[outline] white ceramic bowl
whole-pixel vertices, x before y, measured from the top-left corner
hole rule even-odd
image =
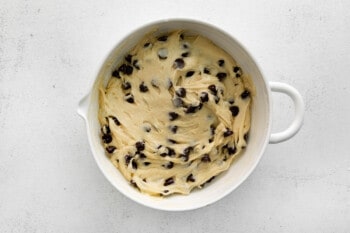
[[[275,143],[283,141],[293,136],[301,128],[304,109],[304,105],[300,94],[292,87],[286,84],[273,82],[268,83],[263,76],[261,70],[246,49],[236,40],[231,36],[214,26],[201,22],[190,20],[179,20],[175,19],[161,21],[146,25],[132,32],[117,44],[109,54],[100,67],[95,77],[95,81],[91,91],[79,103],[78,113],[85,119],[86,123],[88,139],[95,159],[99,167],[105,176],[116,189],[131,199],[143,205],[161,210],[176,211],[195,209],[208,205],[224,197],[238,187],[253,171],[261,158],[268,143]],[[256,95],[253,102],[252,111],[252,118],[249,142],[244,154],[237,159],[232,165],[229,170],[220,175],[217,179],[203,189],[199,190],[195,190],[189,195],[174,195],[166,198],[152,197],[141,193],[131,186],[121,174],[113,165],[106,156],[99,136],[100,128],[98,120],[98,86],[102,83],[106,84],[111,75],[112,71],[123,58],[123,57],[145,34],[156,29],[161,33],[178,29],[184,29],[207,37],[234,57],[246,73],[250,75],[256,88]],[[271,90],[284,93],[288,95],[293,99],[295,106],[295,117],[291,125],[284,132],[270,135],[271,125]]]

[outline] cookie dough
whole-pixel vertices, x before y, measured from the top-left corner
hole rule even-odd
[[[205,37],[187,34],[180,30],[156,37],[151,33],[143,38],[125,57],[121,64],[114,70],[106,87],[100,86],[99,105],[99,119],[101,126],[101,138],[107,154],[112,162],[129,182],[142,192],[152,195],[163,196],[176,193],[189,194],[191,190],[197,187],[201,188],[220,173],[228,169],[236,156],[240,154],[247,145],[247,138],[250,127],[251,113],[251,106],[254,90],[249,77],[245,74],[232,57]]]

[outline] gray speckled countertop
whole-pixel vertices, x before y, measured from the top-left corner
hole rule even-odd
[[[171,1],[81,1],[12,1],[0,0],[0,219],[0,232],[202,232],[350,232],[350,103],[350,2],[337,0],[332,2],[309,0],[299,4],[294,1],[231,1]],[[98,65],[113,45],[127,33],[145,23],[164,18],[187,17],[205,21],[220,27],[233,35],[247,47],[260,64],[268,80],[286,82],[297,88],[303,96],[306,104],[306,112],[303,128],[295,137],[284,143],[269,145],[262,160],[252,175],[238,189],[217,203],[194,211],[173,213],[154,210],[135,203],[116,191],[98,169],[89,148],[84,123],[76,113],[77,102],[89,89]],[[291,100],[282,95],[274,95],[273,131],[284,129],[293,118],[293,106]]]

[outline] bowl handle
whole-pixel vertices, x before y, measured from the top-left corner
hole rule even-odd
[[[77,112],[84,120],[87,120],[88,109],[89,107],[90,97],[90,93],[86,94],[79,102]]]
[[[287,84],[278,82],[269,82],[270,87],[272,92],[278,92],[283,93],[287,95],[293,100],[295,107],[295,114],[294,119],[291,124],[288,128],[281,132],[276,133],[272,133],[269,140],[269,143],[277,143],[282,142],[289,139],[295,135],[299,130],[301,127],[303,122],[303,118],[305,109],[303,100],[301,94],[293,87]]]

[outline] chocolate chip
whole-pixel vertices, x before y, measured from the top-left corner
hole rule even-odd
[[[128,54],[125,58],[126,61],[130,63],[131,63],[132,59],[132,55],[130,54]]]
[[[121,124],[117,118],[118,117],[113,116],[109,116],[109,118],[111,118],[117,126],[121,125]]]
[[[172,156],[176,154],[174,149],[167,147],[168,151],[168,154],[166,155]]]
[[[226,129],[226,130],[223,135],[225,137],[227,137],[233,135],[233,131],[227,128]]]
[[[228,101],[229,103],[230,104],[234,104],[234,99],[232,98]]]
[[[229,110],[230,110],[233,117],[236,117],[239,113],[239,107],[237,106],[230,106]]]
[[[167,41],[168,37],[169,36],[163,35],[165,36],[161,36],[157,38],[158,41],[162,41],[163,42]]]
[[[145,133],[146,131],[147,133],[151,131],[151,127],[149,126],[144,126]]]
[[[128,103],[134,103],[134,99],[133,95],[129,93],[130,94],[126,94],[124,98]]]
[[[119,67],[118,71],[119,69],[119,72],[121,72],[127,75],[128,75],[132,74],[133,70],[133,67],[129,65],[123,64]]]
[[[244,99],[245,99],[250,96],[250,92],[247,90],[243,91],[241,94],[241,98]]]
[[[236,151],[236,148],[234,147],[229,147],[227,148],[229,155],[233,155]]]
[[[142,159],[148,158],[147,157],[144,153],[140,152],[139,154],[139,158]]]
[[[115,70],[112,72],[112,76],[118,78],[118,79],[121,78],[119,74],[119,71],[117,70]]]
[[[211,160],[209,154],[204,154],[202,158],[201,159],[202,162],[206,163],[211,162]]]
[[[169,177],[171,178],[166,179],[164,183],[164,186],[166,186],[170,185],[174,183],[174,181],[173,177]]]
[[[148,47],[149,45],[150,47],[150,43],[148,42],[144,44],[144,48]]]
[[[236,66],[234,68],[233,66],[233,71],[236,73],[240,71],[240,67]]]
[[[137,141],[139,142],[136,142],[135,146],[138,152],[139,151],[143,151],[145,148],[145,143],[141,141]]]
[[[175,107],[182,107],[184,104],[183,100],[180,98],[174,98],[173,101],[172,101]]]
[[[219,59],[221,60],[218,60],[218,64],[221,68],[225,63],[226,62],[222,59]]]
[[[197,111],[198,107],[199,106],[194,106],[190,105],[185,109],[185,113],[189,114],[190,113],[195,113]]]
[[[127,164],[128,166],[132,158],[132,156],[128,154],[129,155],[125,155],[124,157],[126,166]]]
[[[174,121],[175,120],[179,117],[179,114],[175,112],[169,112],[169,117],[170,121]]]
[[[163,193],[168,193],[170,191],[168,190],[164,190]]]
[[[176,95],[183,98],[184,97],[186,96],[186,89],[181,87],[182,88],[180,88],[176,91]]]
[[[138,70],[140,70],[140,67],[138,63],[138,60],[134,60],[133,63],[132,63],[134,67]]]
[[[185,64],[184,60],[181,58],[177,58],[174,62],[172,67],[175,69],[180,69],[184,68]]]
[[[164,167],[168,169],[172,169],[174,167],[174,163],[170,161],[171,162],[166,163],[168,164],[161,165]]]
[[[172,126],[170,126],[170,130],[175,134],[177,132],[178,126],[174,125]]]
[[[116,147],[114,146],[108,146],[107,145],[106,150],[108,153],[113,153],[115,151]]]
[[[169,142],[173,144],[177,144],[177,141],[176,141],[172,139],[168,139]]]
[[[148,166],[152,163],[148,162],[145,162],[143,164],[146,166]]]
[[[193,151],[194,148],[190,146],[186,148],[185,148],[183,152],[184,155],[188,155],[192,152],[190,151]]]
[[[200,99],[202,103],[210,101],[209,100],[208,93],[206,92],[202,92],[200,95]]]
[[[127,90],[131,88],[131,86],[130,82],[126,82],[122,83],[122,88],[123,90]]]
[[[189,52],[185,52],[180,55],[183,57],[188,57],[189,56]]]
[[[183,49],[187,49],[189,47],[185,42],[182,46]]]
[[[111,133],[110,129],[108,125],[103,125],[102,129],[101,127],[101,132],[104,134],[110,134]]]
[[[215,85],[213,84],[211,85],[209,85],[208,88],[212,93],[212,94],[217,95],[217,89]]]
[[[105,144],[107,144],[111,142],[112,142],[112,136],[108,134],[104,134],[103,136],[102,134],[102,139]]]
[[[201,110],[203,106],[203,103],[199,103],[198,108],[198,110]]]
[[[148,88],[144,83],[143,81],[139,86],[139,87],[140,92],[144,92],[142,93],[147,92],[148,92],[149,89]]]
[[[238,78],[242,76],[240,74],[236,74],[236,78]]]
[[[195,180],[193,176],[193,174],[191,174],[186,178],[186,182],[195,182]]]
[[[214,99],[216,104],[218,104],[220,100],[220,97],[216,96],[215,97]]]
[[[211,135],[215,135],[215,131],[216,129],[214,125],[210,125]]]
[[[196,71],[188,71],[185,76],[187,77],[191,77],[195,72]]]
[[[135,188],[139,188],[136,183],[135,181],[131,180],[130,179],[130,184],[134,186]]]
[[[210,143],[212,143],[214,140],[214,138],[211,138],[207,141]]]
[[[180,39],[183,40],[184,40],[184,35],[182,34],[180,34]]]
[[[219,81],[223,81],[227,76],[227,74],[223,72],[219,72],[216,76],[219,80]]]
[[[138,167],[138,165],[136,161],[134,160],[132,160],[132,168],[136,170]]]
[[[248,141],[249,137],[249,133],[247,132],[248,133],[244,134],[244,140],[247,141]]]
[[[204,68],[203,72],[206,74],[210,74],[210,70],[208,68]]]
[[[168,54],[168,50],[166,48],[162,48],[158,50],[158,55],[159,59],[163,60],[167,59]]]

